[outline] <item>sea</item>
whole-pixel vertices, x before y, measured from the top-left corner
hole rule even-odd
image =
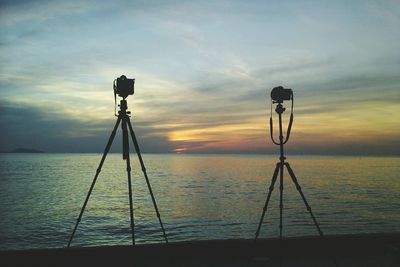
[[[170,242],[218,239],[253,239],[261,216],[277,160],[277,155],[198,155],[176,154],[142,154],[150,182],[167,235]],[[44,248],[61,248],[66,246],[101,159],[101,154],[4,154],[0,155],[0,250],[14,250]],[[304,194],[324,234],[329,235],[400,232],[400,157],[307,156],[289,156],[288,161],[295,173]],[[129,212],[128,183],[126,165],[120,154],[108,154],[71,245],[75,247],[94,246],[128,245],[132,244]],[[162,233],[144,176],[135,154],[131,154],[135,231],[136,244],[165,242]],[[318,232],[299,193],[287,172],[285,172],[283,198],[283,237],[317,236]],[[260,238],[277,238],[279,234],[279,178],[274,189],[260,233]]]

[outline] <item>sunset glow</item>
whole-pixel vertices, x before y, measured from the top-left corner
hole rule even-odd
[[[128,105],[132,113],[132,120],[144,152],[200,153],[276,153],[269,137],[270,89],[278,85],[293,88],[295,97],[295,119],[289,147],[293,153],[377,154],[398,154],[400,150],[400,66],[398,45],[400,41],[400,4],[394,1],[374,2],[355,1],[343,2],[252,1],[206,2],[199,1],[109,2],[68,1],[56,3],[44,1],[3,1],[0,10],[1,65],[0,76],[1,139],[0,150],[5,151],[18,147],[32,147],[51,152],[101,152],[115,122],[112,81],[123,74],[136,79],[135,95],[128,97]],[[30,139],[25,138],[26,128],[32,129]],[[286,125],[289,114],[288,109],[284,114]],[[119,146],[112,151],[121,151]]]

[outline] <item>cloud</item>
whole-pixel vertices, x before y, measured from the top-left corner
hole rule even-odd
[[[361,5],[350,14],[347,5],[332,3],[327,7],[316,3],[307,5],[293,3],[265,3],[170,1],[93,2],[71,1],[60,3],[49,1],[25,1],[20,3],[2,2],[0,21],[0,93],[4,110],[2,125],[8,125],[4,137],[3,145],[21,142],[22,136],[12,134],[22,130],[21,124],[12,124],[22,119],[24,111],[32,114],[31,128],[36,126],[46,131],[33,131],[40,144],[52,151],[69,151],[75,149],[94,151],[104,143],[114,122],[112,81],[122,74],[136,79],[135,95],[127,99],[146,151],[148,151],[215,152],[252,152],[268,151],[271,147],[265,140],[268,131],[269,91],[274,86],[281,85],[293,88],[295,93],[295,130],[299,132],[297,148],[308,150],[305,132],[314,132],[318,142],[312,143],[316,152],[328,140],[345,150],[342,145],[350,142],[348,136],[342,138],[343,130],[351,131],[354,140],[369,144],[378,133],[388,138],[399,136],[398,101],[400,55],[397,45],[396,5]],[[355,140],[359,134],[369,135],[370,139]],[[392,14],[392,18],[384,19],[385,12]],[[45,133],[51,133],[49,138],[45,139]],[[18,120],[10,119],[10,113]]]
[[[83,121],[69,116],[61,112],[54,112],[54,108],[23,105],[19,103],[6,102],[2,101],[0,104],[0,126],[1,132],[0,137],[0,151],[9,151],[18,147],[31,147],[44,150],[48,152],[102,152],[114,126],[115,122],[111,116],[109,120],[87,120]],[[141,126],[140,123],[132,122],[135,131],[141,147],[144,152],[169,152],[173,149],[170,144],[162,134],[154,134],[151,129],[145,126]],[[116,152],[121,152],[120,141],[120,130],[118,130],[119,134],[115,138],[114,146],[111,151]]]

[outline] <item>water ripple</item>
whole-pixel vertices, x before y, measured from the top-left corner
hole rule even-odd
[[[253,238],[262,211],[276,159],[266,156],[197,156],[153,155],[143,154],[147,169],[166,231],[171,242],[188,240],[211,239]],[[0,162],[0,249],[17,249],[65,247],[92,180],[100,158],[99,154],[54,154],[28,155],[1,154]],[[324,232],[328,234],[344,234],[400,231],[400,199],[398,195],[400,188],[400,158],[295,157],[290,161],[304,192]],[[74,246],[124,245],[131,244],[128,193],[125,166],[119,154],[111,154],[107,159],[84,214],[73,242]],[[134,203],[135,235],[137,243],[164,242],[163,237],[143,175],[137,161],[132,162]],[[290,180],[285,177],[283,221],[285,236],[318,235],[317,231],[299,194]],[[279,233],[279,189],[276,185],[261,231],[261,237],[276,237]]]

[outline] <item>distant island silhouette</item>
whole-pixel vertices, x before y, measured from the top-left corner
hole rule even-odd
[[[44,153],[44,151],[28,148],[17,148],[15,149],[8,152],[9,153]]]

